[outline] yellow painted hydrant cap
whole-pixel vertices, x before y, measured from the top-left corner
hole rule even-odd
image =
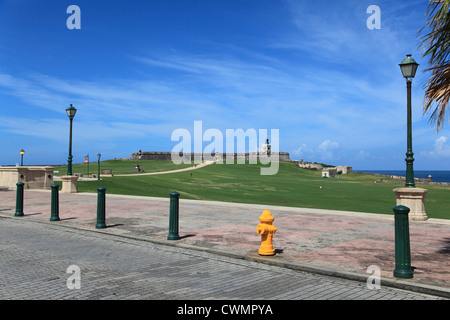
[[[268,209],[265,209],[261,215],[259,219],[261,223],[265,223],[264,222],[268,223],[272,223],[274,220],[274,218],[271,213]]]

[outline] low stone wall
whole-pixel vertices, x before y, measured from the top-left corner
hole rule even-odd
[[[450,183],[446,182],[440,182],[430,181],[425,179],[415,178],[414,180],[415,184],[431,185],[450,186]],[[400,183],[405,183],[406,179],[384,179],[380,178],[375,181],[375,183]]]
[[[375,173],[365,172],[353,171],[353,173],[359,174],[372,175],[381,177],[374,182],[377,183],[405,183],[406,179],[406,178],[402,176],[390,175]],[[446,182],[438,182],[426,179],[418,178],[414,178],[414,182],[419,184],[430,185],[450,186],[450,183]],[[382,179],[385,178],[387,179]]]
[[[6,187],[10,190],[16,190],[17,188],[16,184],[19,182],[24,182],[24,189],[50,189],[50,186],[54,183],[53,177],[54,167],[48,166],[13,166],[9,167],[8,166],[4,167],[0,167],[0,187]]]
[[[299,167],[304,169],[315,170],[319,171],[323,169],[323,165],[321,164],[316,164],[309,162],[298,162],[298,167]]]

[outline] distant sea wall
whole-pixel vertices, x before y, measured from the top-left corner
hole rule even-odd
[[[365,172],[353,171],[353,173],[360,174],[372,175],[381,177],[381,178],[376,180],[375,183],[383,183],[387,182],[394,183],[404,183],[406,179],[406,178],[402,176],[390,175],[375,173],[369,173]],[[450,183],[446,182],[436,182],[428,179],[414,178],[415,183],[427,185],[435,185],[446,186],[450,186]]]
[[[185,161],[194,161],[200,159],[203,161],[209,160],[216,161],[226,161],[227,159],[248,161],[251,160],[257,160],[262,157],[266,158],[268,156],[264,153],[259,153],[255,152],[249,153],[236,153],[232,154],[222,153],[204,153],[206,154],[198,153],[183,153],[161,152],[139,152],[130,154],[130,160],[163,160],[182,159]],[[273,152],[270,154],[271,160],[275,160],[278,155],[278,161],[290,161],[290,157],[289,153],[285,152]]]

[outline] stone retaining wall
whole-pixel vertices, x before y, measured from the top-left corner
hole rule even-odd
[[[24,189],[50,189],[50,186],[54,183],[53,177],[54,167],[48,166],[7,166],[5,167],[0,167],[0,186],[6,187],[10,190],[16,190],[17,188],[16,184],[19,182],[24,182]]]

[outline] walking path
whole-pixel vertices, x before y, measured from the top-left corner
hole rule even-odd
[[[145,175],[152,175],[167,174],[179,172],[194,170],[207,166],[214,163],[214,161],[205,161],[203,163],[189,167],[181,169],[173,170],[169,171],[155,172],[144,173],[134,174],[123,174],[113,175],[116,176],[126,176]]]
[[[238,313],[257,315],[259,319],[266,314],[279,319],[288,318],[298,307],[297,300],[442,300],[446,298],[384,286],[374,289],[361,282],[292,270],[285,268],[193,250],[158,244],[89,230],[71,229],[58,224],[27,219],[0,218],[0,300],[146,300],[145,311],[163,309],[166,316],[177,315],[179,310],[188,307],[201,306],[199,317],[208,319],[236,313],[236,308],[250,300],[252,305],[261,306],[250,313],[244,309]],[[118,313],[115,308],[106,308],[113,313]],[[270,305],[271,312],[266,313]],[[102,317],[106,315],[102,308]],[[9,306],[3,303],[2,307]]]
[[[154,175],[167,174],[180,172],[194,170],[210,165],[214,163],[214,161],[205,161],[200,164],[185,168],[167,171],[155,172],[142,173],[124,174],[114,174],[115,177],[120,176],[133,176],[150,175]],[[88,177],[79,177],[79,181],[93,181],[98,180],[98,178]],[[62,178],[59,176],[54,176],[54,181],[62,181]],[[0,186],[0,191],[4,191],[1,188]]]
[[[12,191],[0,192],[0,216],[48,223],[148,241],[158,244],[192,249],[294,269],[364,281],[373,274],[369,266],[376,266],[381,272],[381,284],[419,292],[450,297],[450,221],[435,219],[410,223],[411,262],[414,272],[413,279],[402,280],[392,277],[395,266],[395,239],[393,215],[386,215],[326,210],[191,200],[180,198],[179,227],[180,240],[167,240],[169,220],[169,198],[129,196],[106,194],[106,229],[95,229],[97,209],[97,195],[88,193],[59,194],[59,215],[62,221],[50,222],[51,191],[26,191],[24,195],[24,217],[14,217],[16,193]],[[275,219],[273,225],[278,228],[273,241],[276,252],[274,256],[265,257],[258,254],[261,238],[256,232],[259,217],[265,208],[270,210]]]

